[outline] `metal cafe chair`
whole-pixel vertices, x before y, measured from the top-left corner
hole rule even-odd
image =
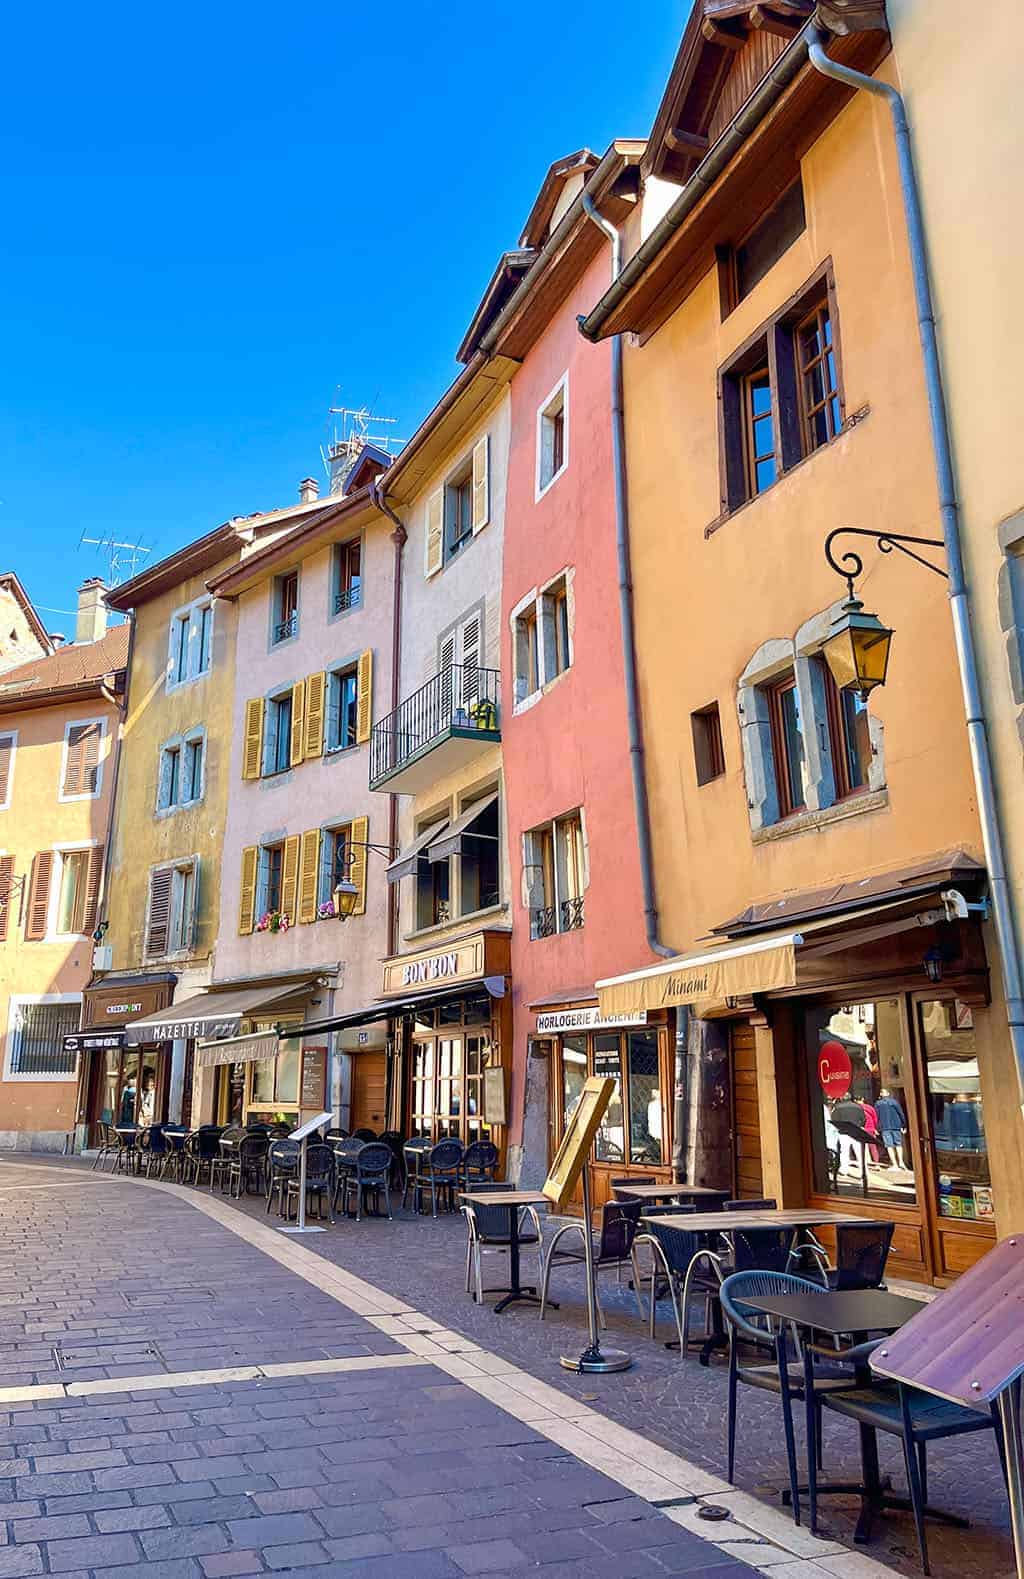
[[[315,1199],[318,1219],[323,1219],[325,1202],[329,1220],[333,1225],[334,1219],[332,1202],[335,1182],[335,1161],[333,1149],[324,1143],[307,1144],[305,1189],[307,1214]],[[297,1217],[301,1184],[300,1170],[295,1166],[282,1178],[284,1183],[283,1204],[284,1215],[291,1219],[293,1204]]]
[[[720,1209],[725,1212],[745,1212],[777,1209],[777,1201],[773,1198],[762,1198],[760,1199],[737,1199],[722,1201]]]
[[[500,1160],[500,1154],[496,1145],[490,1140],[473,1141],[466,1149],[463,1161],[463,1181],[468,1189],[481,1182],[488,1182],[494,1179]]]
[[[228,1125],[218,1135],[218,1148],[211,1161],[210,1174],[210,1192],[219,1184],[222,1192],[229,1181],[231,1164],[241,1140],[246,1134],[244,1127],[239,1125]]]
[[[99,1133],[99,1139],[96,1154],[92,1166],[92,1171],[96,1171],[98,1167],[103,1171],[103,1166],[108,1158],[112,1158],[116,1155],[118,1148],[117,1138],[112,1128],[107,1122],[99,1121],[96,1126]]]
[[[481,1205],[477,1202],[463,1202],[462,1210],[467,1220],[466,1291],[470,1292],[475,1281],[474,1301],[483,1305],[485,1291],[482,1281],[482,1259],[485,1254],[511,1254],[511,1230],[510,1217],[513,1207]],[[535,1250],[538,1260],[538,1282],[543,1274],[543,1241],[540,1220],[534,1207],[519,1208],[519,1223],[518,1242],[521,1250]]]
[[[160,1178],[164,1176],[170,1149],[161,1125],[153,1124],[142,1129],[139,1133],[137,1140],[140,1170],[144,1169],[146,1178],[152,1177],[155,1168]]]
[[[365,1142],[377,1141],[378,1137],[377,1132],[367,1127],[360,1127],[352,1132],[352,1138],[358,1140]]]
[[[297,1172],[300,1143],[283,1137],[270,1141],[267,1154],[267,1215],[271,1211],[276,1194],[279,1199],[279,1215],[284,1216],[288,1180]]]
[[[631,1186],[656,1184],[657,1180],[654,1175],[637,1175],[631,1176],[613,1177],[609,1179],[609,1186],[612,1192],[612,1196],[616,1201],[629,1200],[628,1196],[624,1197],[619,1194],[620,1189]]]
[[[269,1138],[264,1134],[245,1134],[230,1156],[228,1170],[228,1194],[238,1200],[243,1193],[260,1193],[262,1189],[266,1159],[269,1146]]]
[[[810,1262],[809,1275],[818,1276],[830,1290],[845,1290],[881,1288],[895,1228],[895,1222],[879,1222],[871,1225],[852,1224],[835,1226],[836,1250],[835,1266],[830,1265],[825,1248],[813,1234],[808,1231],[805,1243],[796,1247],[793,1253],[794,1261]]]
[[[383,1190],[388,1220],[392,1218],[390,1195],[390,1177],[394,1159],[391,1148],[380,1140],[363,1144],[351,1161],[338,1175],[334,1195],[335,1206],[340,1193],[344,1215],[349,1215],[349,1200],[350,1190],[355,1196],[356,1221],[361,1221],[363,1203],[369,1194],[377,1203]]]
[[[649,1323],[649,1336],[654,1340],[659,1279],[663,1281],[671,1301],[680,1348],[683,1342],[683,1330],[679,1300],[691,1260],[701,1247],[701,1240],[696,1234],[686,1231],[685,1223],[681,1223],[679,1229],[666,1227],[659,1223],[647,1223],[648,1209],[642,1210],[640,1227],[644,1231],[637,1234],[634,1248],[638,1252],[645,1246],[651,1254]],[[655,1209],[659,1218],[670,1215],[682,1218],[694,1215],[696,1210],[692,1203],[674,1208],[659,1207]]]
[[[728,1276],[741,1271],[789,1272],[793,1243],[798,1230],[761,1227],[738,1230],[723,1228],[722,1233],[728,1237],[719,1241],[722,1247],[716,1251],[706,1246],[696,1252],[687,1271],[682,1294],[682,1352],[685,1357],[690,1340],[689,1322],[691,1298],[696,1294],[703,1297],[705,1304],[705,1331],[697,1337],[703,1346],[700,1362],[707,1365],[710,1358],[709,1345],[720,1340],[720,1329],[713,1325],[722,1284]]]
[[[607,1202],[601,1209],[600,1227],[593,1243],[593,1262],[596,1272],[613,1267],[618,1273],[625,1263],[632,1267],[634,1292],[641,1320],[644,1315],[640,1292],[641,1278],[639,1265],[636,1257],[635,1242],[641,1218],[642,1202]],[[545,1259],[541,1291],[540,1319],[544,1319],[552,1266],[568,1264],[586,1265],[586,1242],[583,1234],[593,1231],[590,1225],[575,1220],[560,1228],[550,1241]],[[569,1234],[579,1235],[579,1246],[561,1247],[561,1241]],[[599,1297],[597,1303],[600,1325],[607,1326]]]
[[[438,1193],[449,1210],[455,1210],[455,1195],[461,1181],[464,1147],[458,1138],[448,1138],[437,1143],[417,1159],[418,1166],[415,1178],[414,1200],[415,1210],[421,1210],[423,1191],[430,1185],[432,1216],[437,1217]]]

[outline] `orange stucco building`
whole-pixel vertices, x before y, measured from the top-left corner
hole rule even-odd
[[[823,651],[846,591],[823,554],[826,534],[841,527],[940,537],[936,480],[894,139],[885,105],[825,78],[807,57],[807,13],[765,33],[756,5],[714,22],[697,0],[644,161],[648,210],[631,223],[622,278],[593,308],[583,331],[595,340],[625,334],[626,435],[637,648],[661,938],[694,965],[665,964],[602,989],[602,1009],[668,1005],[689,1017],[685,1142],[693,1177],[789,1205],[825,1203],[895,1222],[894,1266],[939,1281],[963,1269],[1024,1215],[1014,1077],[991,928],[981,921],[985,872],[945,583],[910,559],[849,538],[835,552],[860,548],[866,566],[857,591],[895,630],[888,682],[865,703],[835,685]],[[837,21],[829,53],[890,82],[897,76],[881,5],[818,7]]]

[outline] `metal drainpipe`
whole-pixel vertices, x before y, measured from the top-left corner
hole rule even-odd
[[[659,936],[643,738],[638,693],[634,615],[633,608],[625,447],[622,335],[612,335],[611,404],[619,598],[623,648],[630,757],[642,885],[646,939],[651,951],[667,959],[681,952],[663,943]],[[687,1162],[688,1087],[687,1068],[689,1010],[684,1006],[677,1007],[674,1051],[672,1168],[675,1179],[685,1179]],[[622,263],[620,230],[599,213],[589,193],[582,194],[583,211],[611,242],[613,281],[619,278]]]
[[[405,525],[389,505],[382,484],[378,478],[371,484],[371,497],[374,503],[392,522],[395,529],[390,537],[395,549],[393,599],[391,712],[396,712],[400,704],[400,675],[403,551],[408,535]],[[398,908],[394,884],[389,884],[387,914],[388,942],[389,954],[396,954],[398,945]],[[397,824],[398,814],[397,795],[389,794],[389,848],[395,850],[397,843]]]
[[[932,442],[939,495],[941,521],[949,570],[949,594],[981,827],[998,941],[1011,1040],[1017,1069],[1019,1097],[1024,1111],[1024,992],[1014,910],[1007,877],[1002,834],[965,577],[950,433],[928,267],[924,221],[914,163],[906,108],[902,95],[892,86],[831,60],[823,48],[828,35],[815,25],[808,32],[808,60],[818,72],[849,87],[883,98],[889,106],[894,126],[927,391]]]

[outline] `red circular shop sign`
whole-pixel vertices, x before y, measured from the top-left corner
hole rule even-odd
[[[853,1070],[851,1059],[843,1045],[836,1041],[828,1041],[820,1048],[818,1064],[818,1074],[819,1082],[824,1093],[829,1099],[837,1099],[846,1095],[852,1082]]]

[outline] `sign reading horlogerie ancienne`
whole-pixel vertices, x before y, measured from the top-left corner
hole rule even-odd
[[[647,1021],[647,1010],[617,1015],[603,1015],[598,1007],[581,1008],[537,1013],[537,1035],[645,1025]]]

